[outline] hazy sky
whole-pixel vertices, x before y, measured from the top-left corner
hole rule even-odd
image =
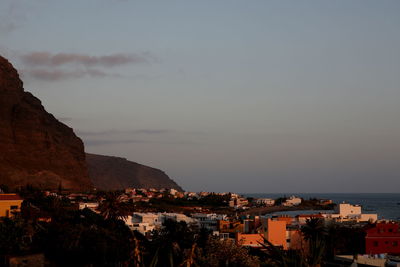
[[[194,1],[70,0],[0,0],[0,53],[9,58],[22,74],[26,89],[40,98],[48,111],[73,128],[84,141],[88,152],[125,157],[133,161],[160,168],[187,190],[251,192],[399,192],[400,184],[400,0],[277,1],[256,0]]]

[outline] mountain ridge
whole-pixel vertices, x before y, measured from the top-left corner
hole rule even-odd
[[[40,100],[30,93],[25,91],[17,70],[12,65],[8,60],[0,55],[0,185],[5,185],[12,189],[27,185],[32,185],[44,189],[56,189],[60,186],[65,189],[83,191],[91,190],[94,186],[106,190],[123,189],[127,187],[160,188],[174,188],[182,191],[181,187],[172,180],[161,170],[129,161],[123,158],[85,153],[83,141],[74,133],[72,128],[61,122],[45,110]]]
[[[179,191],[183,191],[184,190],[163,171],[158,169],[137,163],[121,157],[86,153],[86,158],[90,177],[95,187],[101,190],[121,190],[129,187],[144,188],[153,188],[157,189],[166,188],[173,188]]]
[[[39,99],[24,90],[22,82],[17,71],[8,60],[0,56],[0,183],[14,188],[28,184],[45,189],[56,189],[60,184],[65,188],[75,190],[85,190],[90,189],[92,185],[88,175],[84,151],[84,145],[81,139],[75,135],[72,128],[60,122],[51,114],[46,111]]]

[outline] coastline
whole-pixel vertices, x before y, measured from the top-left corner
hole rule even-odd
[[[324,206],[320,205],[316,206],[309,206],[302,205],[298,206],[293,206],[289,207],[285,206],[276,206],[260,207],[252,208],[248,210],[239,213],[238,215],[242,216],[245,215],[251,215],[249,216],[256,215],[263,215],[273,213],[275,212],[288,211],[311,210],[333,210],[335,206]]]

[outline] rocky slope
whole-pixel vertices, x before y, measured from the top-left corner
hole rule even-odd
[[[145,188],[154,188],[158,189],[163,188],[173,188],[182,191],[182,188],[167,176],[163,171],[136,163],[123,158],[99,155],[91,154],[86,154],[89,171],[89,175],[95,187],[104,190],[111,190],[122,189],[130,187]]]
[[[0,56],[0,185],[4,184],[12,188],[29,184],[51,189],[57,188],[61,182],[64,188],[79,190],[91,188],[92,184],[89,178],[86,163],[83,143],[74,133],[72,129],[60,122],[45,110],[40,101],[29,92],[24,92],[23,85],[17,72],[7,60]]]

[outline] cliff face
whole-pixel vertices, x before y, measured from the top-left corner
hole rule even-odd
[[[142,188],[154,188],[158,189],[165,188],[173,188],[180,191],[183,191],[181,187],[168,177],[163,171],[129,161],[123,158],[99,155],[91,154],[86,154],[87,164],[88,162],[89,175],[95,187],[104,190],[114,190],[123,189],[131,187]]]
[[[40,101],[30,93],[24,92],[23,85],[17,72],[7,60],[0,56],[0,184],[5,184],[12,188],[29,184],[45,188],[56,189],[61,182],[63,188],[78,190],[91,188],[91,182],[89,178],[86,163],[83,143],[74,133],[72,129],[60,122],[52,115],[46,112]]]

